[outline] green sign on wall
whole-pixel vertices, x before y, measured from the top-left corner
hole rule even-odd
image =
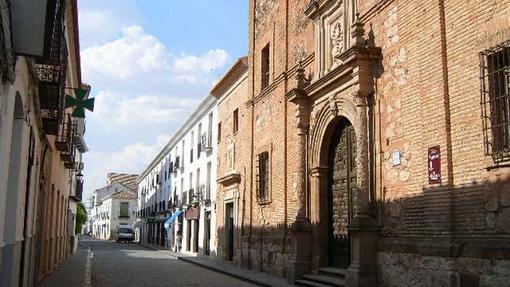
[[[91,98],[85,99],[90,90],[88,89],[73,89],[76,97],[72,97],[66,94],[65,103],[65,108],[70,108],[74,107],[75,108],[71,116],[78,118],[85,118],[85,109],[92,111],[94,110],[94,106],[95,98]]]

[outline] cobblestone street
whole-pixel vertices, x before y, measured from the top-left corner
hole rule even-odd
[[[217,286],[256,286],[245,282],[171,257],[164,253],[147,249],[136,244],[121,244],[110,241],[101,241],[90,239],[81,240],[79,257],[87,252],[91,267],[91,286],[98,287],[111,287],[120,286],[124,287],[135,286],[153,287],[162,286],[206,286],[210,287]],[[78,258],[72,257],[69,261],[65,262],[60,270],[50,276],[42,286],[46,287],[75,286],[77,280],[81,281],[87,268],[76,263]],[[86,279],[82,286],[89,286]],[[83,259],[81,265],[87,265]],[[89,253],[86,248],[90,248]]]

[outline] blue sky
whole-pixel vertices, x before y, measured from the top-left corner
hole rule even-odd
[[[213,85],[238,57],[244,56],[247,52],[247,31],[248,12],[247,1],[231,0],[188,0],[182,1],[162,0],[79,0],[80,38],[83,81],[92,85],[92,96],[96,97],[95,111],[87,114],[87,129],[85,138],[90,151],[85,154],[85,192],[87,197],[94,189],[104,186],[107,172],[140,173],[170,138],[173,133],[207,94]]]

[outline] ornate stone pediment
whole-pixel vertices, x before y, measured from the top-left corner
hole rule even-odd
[[[315,21],[316,44],[317,74],[321,77],[343,64],[342,58],[342,54],[350,48],[351,44],[351,27],[354,21],[355,7],[355,0],[312,0],[309,4],[305,12],[307,16]]]

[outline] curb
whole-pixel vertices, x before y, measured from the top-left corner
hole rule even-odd
[[[232,272],[230,272],[227,270],[216,267],[193,260],[186,257],[177,256],[177,259],[183,261],[194,264],[201,267],[220,273],[239,279],[246,282],[261,286],[271,287],[272,286],[265,283],[254,279],[239,275],[239,274]]]
[[[193,264],[209,270],[235,278],[243,281],[249,283],[259,286],[271,287],[276,286],[249,276],[243,276],[236,272],[231,270],[230,268],[224,269],[220,267],[213,264],[209,264],[204,262],[201,262],[199,257],[193,257],[183,256],[179,254],[173,254],[170,250],[169,254],[165,254],[168,256],[184,262]],[[147,245],[139,245],[142,247],[150,250],[159,251],[168,251],[160,249]],[[295,286],[293,285],[283,285],[286,286]],[[198,258],[200,260],[194,260]],[[234,268],[236,266],[231,266]]]

